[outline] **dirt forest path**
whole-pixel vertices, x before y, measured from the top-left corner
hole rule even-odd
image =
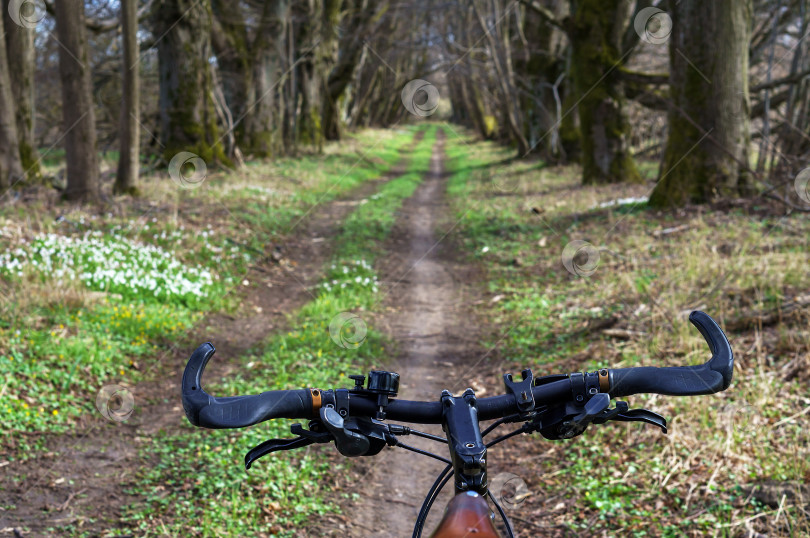
[[[72,433],[48,436],[45,457],[35,465],[23,462],[13,462],[2,469],[3,481],[10,483],[7,500],[16,507],[13,511],[0,513],[0,530],[30,529],[24,536],[48,536],[48,529],[74,525],[93,535],[99,535],[114,527],[123,507],[140,499],[125,492],[135,479],[133,472],[144,464],[139,452],[159,430],[172,431],[184,417],[179,397],[179,381],[182,369],[194,348],[205,340],[215,343],[217,355],[206,370],[206,378],[214,382],[234,368],[239,357],[273,332],[284,328],[285,314],[296,310],[311,298],[310,288],[317,282],[332,252],[330,238],[339,232],[337,224],[385,183],[404,173],[409,160],[405,157],[379,179],[369,181],[336,200],[319,205],[300,222],[300,229],[281,245],[267,247],[275,255],[255,264],[235,293],[241,294],[239,310],[232,315],[219,313],[207,316],[187,333],[180,344],[171,347],[146,368],[145,381],[132,388],[136,407],[134,415],[124,423],[112,423],[93,414]],[[409,147],[415,146],[424,134],[424,130],[415,136]],[[410,155],[406,147],[401,155]]]
[[[458,386],[451,386],[451,375],[460,373],[459,368],[464,361],[478,356],[474,338],[465,333],[465,317],[463,313],[464,273],[469,270],[454,262],[452,246],[446,241],[441,241],[437,229],[450,211],[445,197],[446,177],[444,169],[444,137],[441,131],[431,158],[429,174],[411,198],[404,204],[391,238],[386,246],[387,257],[382,263],[382,272],[388,284],[383,324],[388,335],[398,342],[399,357],[386,363],[386,368],[400,373],[400,397],[406,399],[437,400],[442,389],[458,390]],[[365,537],[373,535],[391,537],[410,536],[425,493],[444,466],[442,462],[398,448],[387,448],[376,458],[358,461],[354,471],[359,473],[349,491],[358,495],[358,499],[345,507],[341,519],[350,536]],[[447,456],[446,446],[415,436],[401,437],[404,443]],[[437,523],[452,491],[448,486],[437,501],[425,528],[428,533]],[[442,435],[441,426],[420,426],[421,431]]]

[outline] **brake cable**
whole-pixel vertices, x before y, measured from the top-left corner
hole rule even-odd
[[[513,529],[510,521],[506,515],[503,509],[496,499],[494,495],[492,495],[491,491],[487,491],[487,494],[494,504],[506,528],[507,532],[507,538],[514,538],[514,529]]]
[[[399,447],[413,452],[419,454],[433,458],[449,465],[452,465],[450,460],[446,458],[425,450],[420,449],[407,444],[403,443],[397,439],[395,444],[393,446]]]
[[[434,502],[438,495],[449,480],[453,477],[452,470],[452,465],[447,465],[434,482],[424,500],[415,524],[413,534],[413,538],[420,538],[428,515]]]

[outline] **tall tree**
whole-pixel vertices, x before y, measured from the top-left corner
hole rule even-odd
[[[13,95],[9,74],[6,51],[5,40],[0,37],[0,191],[3,191],[22,178],[23,170],[20,159]],[[0,35],[4,33],[3,17],[0,17]]]
[[[581,157],[584,183],[638,182],[642,180],[630,153],[630,125],[625,114],[625,94],[621,78],[622,50],[621,43],[633,3],[631,0],[573,0],[568,33],[572,44],[571,66],[580,123]]]
[[[159,104],[164,158],[169,160],[180,151],[193,152],[208,163],[228,161],[224,153],[214,103],[211,38],[212,20],[211,0],[163,0],[153,12],[154,34],[161,37],[157,42],[159,66]]]
[[[688,1],[679,3],[673,0],[668,4],[673,20],[673,32],[670,42],[670,87],[672,102],[668,115],[668,136],[658,183],[651,196],[650,204],[661,207],[706,202],[715,198],[743,194],[751,185],[748,163],[749,126],[748,111],[748,84],[749,42],[752,17],[751,0],[718,0],[710,2]]]
[[[245,153],[260,157],[266,157],[274,154],[281,145],[277,137],[279,133],[276,107],[281,97],[280,76],[282,69],[279,51],[283,49],[283,37],[289,0],[277,0],[273,2],[263,2],[256,6],[246,2],[238,8],[226,0],[213,0],[214,26],[212,34],[212,42],[223,84],[226,101],[234,119],[236,143]]]
[[[300,95],[300,113],[296,125],[296,139],[302,143],[319,146],[323,143],[322,114],[322,104],[328,97],[327,79],[335,60],[338,45],[337,30],[342,0],[321,0],[316,2],[295,2],[292,7],[293,17],[295,23],[296,49],[296,57],[301,60],[296,67],[298,88],[295,88]]]
[[[140,113],[139,69],[137,31],[138,26],[137,13],[137,0],[121,0],[122,50],[122,99],[119,126],[119,133],[120,151],[116,179],[113,189],[115,193],[126,194],[137,194],[136,182],[139,174],[139,162],[140,142],[139,137]]]
[[[63,196],[70,200],[90,200],[97,199],[99,194],[99,164],[98,159],[94,107],[91,90],[91,75],[88,61],[84,6],[83,0],[59,0],[55,5],[57,33],[60,42],[59,53],[59,67],[62,96],[62,108],[67,170],[67,186]]]
[[[368,22],[375,13],[375,9],[385,10],[388,6],[381,2],[370,5],[367,0],[349,0],[345,2],[345,13],[342,18],[342,22],[345,26],[340,36],[337,59],[327,78],[325,95],[323,101],[322,123],[323,135],[328,140],[340,140],[340,125],[339,102],[352,79],[363,49],[364,37],[369,31]]]
[[[512,138],[517,146],[518,156],[523,157],[531,150],[523,129],[523,117],[519,108],[519,100],[512,60],[510,26],[511,18],[504,20],[504,7],[498,0],[490,3],[491,11],[485,16],[483,6],[479,6],[479,0],[472,0],[471,4],[474,10],[482,31],[489,45],[497,82],[501,97],[502,113]],[[514,9],[510,6],[508,10]]]
[[[35,51],[34,42],[35,29],[32,24],[19,24],[20,18],[15,22],[9,10],[18,7],[21,11],[25,5],[11,0],[5,0],[2,5],[5,27],[6,47],[9,71],[11,74],[11,85],[21,161],[28,180],[36,180],[41,174],[39,156],[34,139],[34,119],[35,115],[34,84]],[[37,12],[33,16],[40,16]]]

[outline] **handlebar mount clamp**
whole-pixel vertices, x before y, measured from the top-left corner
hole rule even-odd
[[[395,398],[398,392],[400,375],[396,372],[371,370],[368,374],[368,380],[366,388],[362,387],[366,376],[358,375],[348,376],[355,381],[355,385],[350,391],[354,393],[364,393],[376,395],[377,399],[377,410],[374,417],[379,420],[384,420],[386,416],[385,409],[389,403],[389,398]]]
[[[535,402],[532,390],[533,382],[533,375],[531,369],[524,369],[521,373],[522,378],[520,382],[514,381],[512,374],[507,372],[503,377],[507,394],[511,394],[515,399],[515,403],[521,415],[525,415],[531,413],[535,408]]]

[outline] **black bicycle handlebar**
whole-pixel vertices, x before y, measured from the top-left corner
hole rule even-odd
[[[305,412],[312,409],[312,394],[308,389],[270,391],[255,395],[238,396],[217,398],[209,395],[202,389],[201,378],[204,368],[215,352],[214,346],[209,342],[198,347],[192,355],[185,369],[182,380],[182,400],[186,416],[192,425],[215,429],[246,427],[267,420],[277,418],[310,418]]]
[[[207,342],[194,351],[184,371],[181,387],[183,404],[186,415],[193,425],[215,429],[244,427],[274,418],[316,419],[321,405],[335,405],[335,392],[316,389],[278,390],[255,395],[218,398],[209,395],[202,389],[201,378],[204,368],[215,351],[214,346]],[[713,319],[703,312],[695,311],[688,318],[699,330],[708,344],[712,353],[711,359],[703,365],[679,367],[643,367],[603,370],[599,373],[600,391],[609,393],[612,398],[641,393],[653,393],[682,396],[710,394],[728,389],[733,373],[733,354],[727,338]],[[385,408],[386,418],[420,424],[437,424],[442,422],[442,409],[439,401],[427,402],[392,399]],[[560,403],[571,400],[577,389],[575,378],[581,382],[582,374],[573,374],[550,379],[546,378],[542,385],[532,387],[535,405]],[[520,413],[514,395],[505,394],[477,400],[479,420],[495,419]],[[347,390],[353,416],[374,416],[379,407],[376,395]]]
[[[688,319],[700,332],[709,346],[712,353],[712,358],[703,365],[675,367],[636,367],[609,370],[610,392],[611,397],[619,397],[642,393],[653,393],[679,396],[712,394],[727,389],[731,383],[733,372],[733,354],[727,338],[716,322],[708,315],[700,311],[693,311]]]

